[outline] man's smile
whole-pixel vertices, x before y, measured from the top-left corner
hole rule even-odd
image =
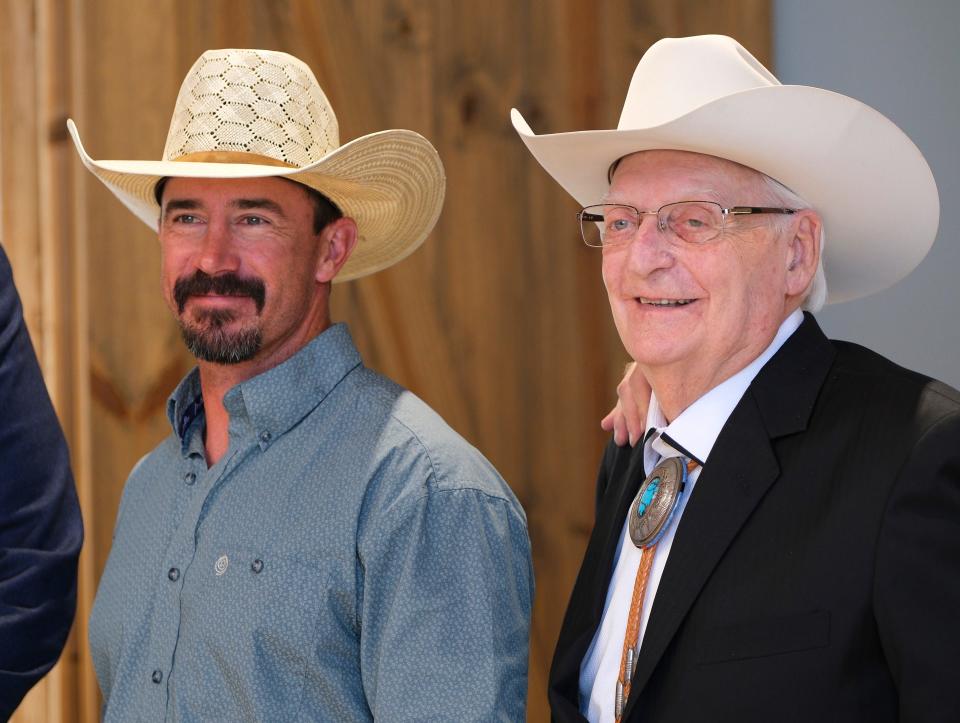
[[[687,305],[697,300],[695,299],[676,299],[658,298],[636,297],[637,300],[643,305],[648,305],[666,307],[674,307]]]
[[[188,301],[193,300],[198,300],[203,302],[222,303],[230,303],[234,301],[245,300],[253,302],[254,300],[249,294],[218,294],[210,293],[208,294],[192,294],[188,297]]]

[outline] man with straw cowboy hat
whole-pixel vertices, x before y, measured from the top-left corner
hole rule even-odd
[[[197,363],[167,402],[172,434],[134,467],[123,492],[112,548],[90,617],[90,642],[107,720],[455,720],[522,719],[524,712],[532,580],[525,518],[519,504],[493,467],[415,396],[363,366],[345,325],[331,325],[328,302],[332,284],[386,268],[414,251],[431,231],[442,206],[445,178],[431,143],[409,130],[386,130],[339,145],[337,119],[308,66],[288,54],[262,50],[212,50],[201,55],[182,84],[161,161],[95,161],[85,152],[72,121],[68,126],[83,163],[137,216],[159,232],[163,294]]]
[[[598,476],[596,521],[561,631],[549,680],[550,705],[557,721],[955,721],[960,707],[960,624],[960,394],[946,385],[901,368],[860,346],[826,339],[811,313],[823,304],[869,295],[894,283],[919,264],[935,238],[940,210],[935,181],[920,151],[889,119],[854,99],[817,88],[783,85],[737,42],[722,35],[660,40],[645,53],[634,74],[617,130],[535,135],[515,110],[512,123],[536,159],[579,202],[582,239],[600,250],[603,279],[620,338],[651,389],[643,432],[636,447],[608,445]]]

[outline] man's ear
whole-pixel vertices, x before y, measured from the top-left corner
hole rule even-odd
[[[344,217],[330,223],[319,233],[319,242],[321,246],[315,277],[318,282],[323,283],[332,281],[350,256],[356,244],[358,236],[358,230],[355,222],[352,218]]]
[[[786,252],[786,288],[789,296],[802,296],[807,290],[812,282],[819,264],[820,252],[821,222],[819,216],[812,209],[802,209],[795,220],[793,236],[788,240]]]

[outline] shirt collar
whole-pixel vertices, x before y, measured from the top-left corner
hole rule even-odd
[[[275,439],[295,425],[317,406],[348,373],[362,363],[346,325],[341,323],[330,327],[281,364],[231,388],[224,397],[224,405],[232,418],[244,414],[262,440]],[[193,368],[168,398],[167,409],[168,419],[185,452],[197,419],[202,419],[202,412],[196,413],[196,402],[202,400],[198,368]]]
[[[192,435],[191,431],[196,421],[203,418],[202,403],[202,395],[198,370],[195,366],[180,382],[167,400],[167,418],[173,429],[174,433],[181,442],[181,451],[185,456],[188,452],[189,442]]]
[[[689,406],[668,425],[654,393],[651,394],[647,417],[647,439],[655,452],[662,456],[670,456],[678,452],[685,457],[692,458],[701,464],[705,463],[721,430],[748,387],[764,365],[773,356],[800,325],[803,319],[802,313],[798,308],[783,321],[771,343],[760,355],[744,368],[709,391]]]

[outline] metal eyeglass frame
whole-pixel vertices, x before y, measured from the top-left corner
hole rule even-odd
[[[591,213],[589,209],[611,206],[632,209],[637,215],[639,219],[646,215],[654,215],[657,219],[657,226],[660,231],[665,231],[668,227],[659,214],[666,208],[682,204],[692,203],[707,204],[719,208],[721,213],[721,225],[716,235],[700,243],[708,243],[721,235],[723,231],[723,224],[728,215],[776,214],[791,215],[796,213],[798,209],[778,207],[736,206],[726,208],[714,201],[696,200],[683,200],[662,205],[655,211],[643,211],[631,205],[619,203],[591,204],[580,209],[577,213],[582,239],[586,246],[593,248],[600,248],[628,243],[628,240],[615,243],[605,243],[601,240],[599,245],[588,242],[584,223],[602,223],[604,218],[602,214]],[[691,243],[684,239],[674,231],[674,235],[686,243]],[[638,229],[641,224],[638,220]]]

